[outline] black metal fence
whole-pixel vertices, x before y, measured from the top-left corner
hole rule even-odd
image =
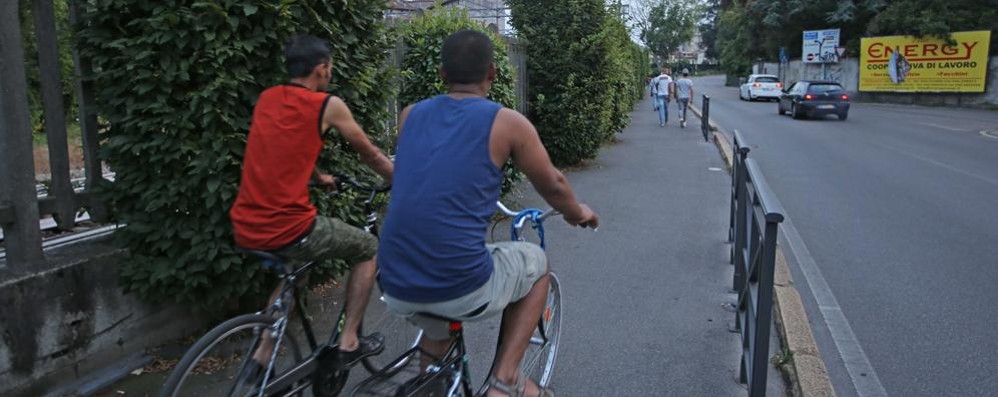
[[[90,64],[73,48],[75,87],[77,92],[82,145],[86,176],[83,191],[76,191],[71,183],[68,139],[62,91],[54,5],[52,0],[35,0],[33,4],[34,25],[39,68],[39,79],[49,156],[51,179],[47,196],[38,198],[35,178],[33,144],[27,97],[28,93],[21,30],[17,1],[0,1],[0,159],[0,227],[3,231],[7,267],[19,270],[27,270],[43,261],[41,234],[39,220],[41,216],[52,215],[59,229],[70,230],[75,226],[77,212],[82,208],[87,208],[93,218],[99,219],[103,214],[103,206],[89,193],[102,177],[102,169],[98,155],[97,118],[94,113],[93,96],[86,77],[91,73]],[[69,1],[70,22],[73,27],[78,25],[77,1]]]
[[[729,236],[733,246],[731,260],[734,265],[733,289],[737,294],[737,312],[735,326],[741,335],[743,351],[741,362],[740,381],[748,384],[749,397],[762,396],[766,394],[770,334],[773,310],[773,296],[776,249],[778,226],[784,219],[782,206],[771,190],[754,159],[746,158],[749,151],[741,134],[737,129],[734,133],[735,146],[733,155],[731,217]]]
[[[709,141],[710,125],[709,121],[710,103],[710,97],[704,93],[702,96],[702,103],[701,110],[702,114],[701,121],[701,131],[703,135],[705,141]]]

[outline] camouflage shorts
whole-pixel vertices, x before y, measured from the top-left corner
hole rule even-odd
[[[277,251],[275,253],[289,259],[300,261],[318,261],[336,259],[343,259],[350,265],[369,260],[375,257],[377,250],[377,238],[361,229],[348,224],[335,218],[316,216],[314,228],[311,233],[296,244]]]

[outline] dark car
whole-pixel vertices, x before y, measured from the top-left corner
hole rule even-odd
[[[799,81],[783,91],[780,97],[778,107],[778,114],[783,115],[789,112],[794,119],[817,117],[824,117],[831,114],[836,115],[839,120],[847,120],[850,105],[849,97],[841,85],[837,82],[819,81]]]

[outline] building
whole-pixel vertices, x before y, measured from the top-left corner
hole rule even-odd
[[[680,62],[685,62],[699,64],[706,62],[706,52],[702,45],[702,38],[698,29],[690,41],[679,46],[679,48],[669,57],[669,62],[673,63]]]
[[[503,0],[451,0],[447,1],[431,0],[389,0],[386,18],[393,19],[407,19],[435,6],[452,7],[466,9],[471,18],[489,26],[501,35],[511,35],[511,26],[509,25],[510,11]]]

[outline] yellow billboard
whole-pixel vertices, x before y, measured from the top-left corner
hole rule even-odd
[[[953,45],[947,44],[945,40],[927,37],[897,36],[862,38],[860,56],[859,91],[890,92],[984,92],[987,72],[990,37],[991,31],[952,32]]]

